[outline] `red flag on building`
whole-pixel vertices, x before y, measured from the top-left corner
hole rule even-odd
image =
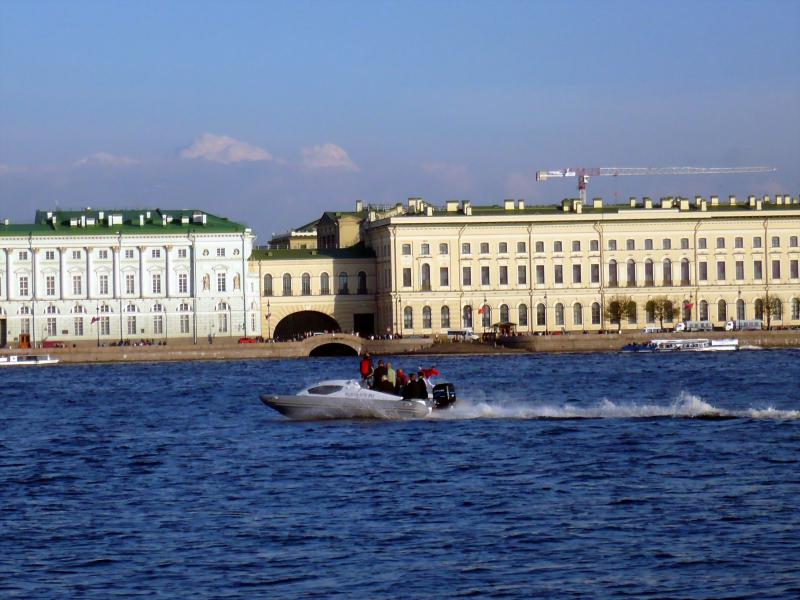
[[[478,310],[478,314],[482,314],[486,311],[486,307],[485,306],[481,306]]]
[[[95,322],[99,320],[99,317],[95,316],[96,317],[92,317],[91,322],[90,324],[94,324]]]

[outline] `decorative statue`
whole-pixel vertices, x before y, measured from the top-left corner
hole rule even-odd
[[[234,290],[239,290],[240,288],[240,275],[236,273],[233,280]]]
[[[203,290],[207,291],[210,290],[210,276],[206,273],[203,277]]]

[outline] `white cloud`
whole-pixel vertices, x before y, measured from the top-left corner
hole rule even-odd
[[[129,157],[113,155],[105,152],[98,152],[74,162],[75,167],[93,166],[126,167],[138,164],[138,161]]]
[[[450,193],[462,193],[470,190],[472,186],[472,179],[467,169],[464,165],[440,162],[426,163],[422,165],[422,170],[434,176],[447,186]]]
[[[27,168],[20,166],[15,166],[3,163],[0,163],[0,175],[7,175],[25,172]]]
[[[242,162],[271,161],[274,157],[265,150],[238,140],[228,136],[205,133],[190,146],[184,149],[180,153],[181,158],[190,159],[201,159],[222,164],[232,164]]]
[[[306,168],[315,169],[339,169],[347,171],[359,171],[358,167],[350,158],[344,149],[330,142],[320,145],[302,148],[303,164]]]

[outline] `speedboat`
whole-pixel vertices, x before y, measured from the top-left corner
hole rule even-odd
[[[449,408],[456,400],[455,390],[451,383],[443,383],[435,385],[428,399],[404,399],[396,395],[366,388],[358,380],[329,380],[315,384],[300,391],[294,395],[261,395],[262,402],[269,407],[292,419],[341,419],[362,418],[395,419],[423,418],[429,416],[433,410]]]
[[[50,357],[50,354],[40,355],[31,354],[29,355],[12,355],[0,356],[0,367],[5,366],[31,366],[55,364],[59,362],[59,359]]]
[[[621,352],[705,352],[728,351],[735,351],[739,349],[739,344],[738,339],[656,339],[652,340],[646,344],[628,344],[621,349]]]

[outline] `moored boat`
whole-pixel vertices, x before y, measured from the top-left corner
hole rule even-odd
[[[10,355],[0,356],[0,367],[5,366],[34,366],[49,365],[58,363],[60,359],[53,358],[48,354],[41,355],[33,354],[29,354],[27,355]]]
[[[739,349],[739,344],[738,339],[655,339],[643,344],[634,343],[625,345],[620,352],[705,352],[728,351],[735,351]]]

